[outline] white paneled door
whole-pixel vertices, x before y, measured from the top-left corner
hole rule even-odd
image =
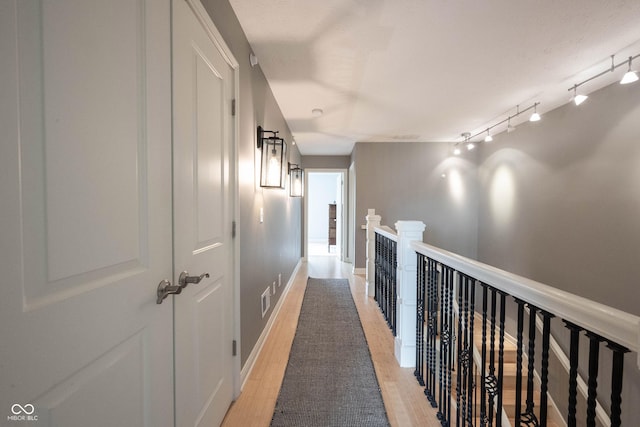
[[[233,397],[233,370],[232,347],[233,318],[231,218],[232,210],[229,194],[230,149],[234,131],[231,106],[234,95],[234,72],[216,44],[215,30],[197,1],[173,0],[173,70],[174,134],[173,138],[175,275],[185,270],[191,276],[203,279],[197,284],[189,284],[175,299],[176,420],[178,426],[214,426],[220,423]]]
[[[216,38],[198,0],[193,10],[185,0],[54,0],[1,0],[0,5],[0,347],[0,425],[130,427],[213,426],[220,422],[232,398],[232,341],[233,317],[230,167],[229,160],[234,132],[231,108],[236,75],[214,43]],[[157,285],[165,279],[178,286],[181,271],[188,271],[194,283],[204,272],[210,275],[157,303]]]
[[[0,2],[0,269],[0,425],[75,426],[173,426],[173,329],[171,304],[157,305],[155,294],[159,281],[172,276],[171,145],[170,6],[168,0],[53,1],[5,0]]]

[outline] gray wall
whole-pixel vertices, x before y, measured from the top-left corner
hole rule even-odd
[[[351,161],[350,156],[302,156],[302,168],[323,169],[348,169]]]
[[[544,115],[542,122],[521,124],[516,132],[499,134],[492,144],[482,144],[479,161],[480,195],[478,233],[478,257],[482,261],[635,314],[640,316],[640,297],[635,293],[631,299],[628,290],[635,289],[640,279],[640,190],[640,86],[622,86],[616,83],[595,93],[580,107],[569,104]]]
[[[203,0],[203,4],[239,63],[240,93],[238,102],[239,122],[239,219],[240,259],[241,363],[244,365],[271,315],[273,309],[302,254],[302,199],[290,198],[285,190],[261,189],[259,183],[260,158],[256,146],[256,126],[261,125],[266,129],[279,131],[288,144],[289,158],[292,163],[300,163],[300,156],[296,146],[292,144],[292,136],[263,74],[259,66],[251,67],[249,63],[251,48],[230,5],[227,0]],[[261,295],[273,282],[278,280],[278,274],[282,274],[282,286],[271,299],[271,310],[263,319],[261,315]],[[259,222],[260,207],[264,209],[264,223]]]
[[[519,125],[516,132],[497,135],[492,144],[482,144],[479,155],[478,260],[640,316],[640,297],[637,289],[640,281],[640,134],[640,85],[622,86],[616,83],[590,95],[589,99],[579,107],[569,104],[543,115],[543,121]],[[623,401],[623,425],[636,425],[640,415],[640,375],[636,363],[636,353],[626,356]],[[598,397],[603,402],[609,401],[610,363],[609,352],[602,350]],[[560,388],[555,381],[564,374],[553,367],[550,388],[555,397],[566,393],[566,383]],[[568,354],[568,334],[557,320],[553,333]],[[587,358],[586,340],[583,335],[581,356]],[[586,371],[586,359],[581,361],[583,378]]]
[[[355,214],[356,218],[355,264],[358,269],[366,266],[365,252],[366,234],[359,226],[364,224],[368,209],[373,207],[382,218],[382,224],[393,228],[397,220],[419,220],[427,224],[424,236],[426,242],[469,257],[476,257],[477,245],[477,177],[474,159],[451,156],[451,145],[443,143],[356,143],[351,159],[355,162],[356,190]]]

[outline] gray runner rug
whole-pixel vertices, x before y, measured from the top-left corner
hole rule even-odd
[[[346,279],[321,279],[309,278],[288,363],[271,424],[275,427],[286,426],[324,427],[331,426],[389,426],[381,394],[363,329]]]

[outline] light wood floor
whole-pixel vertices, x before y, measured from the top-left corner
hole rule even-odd
[[[328,278],[348,278],[368,343],[382,393],[387,413],[392,426],[402,427],[411,426],[440,427],[435,410],[431,408],[413,374],[413,368],[399,368],[393,353],[393,337],[373,299],[365,296],[364,277],[350,274],[351,265],[341,263],[334,257],[310,257],[308,262],[302,265],[288,293],[278,316],[240,396],[233,404],[226,415],[223,425],[227,427],[252,426],[269,426],[284,374],[297,324],[300,309],[306,286],[307,277]]]

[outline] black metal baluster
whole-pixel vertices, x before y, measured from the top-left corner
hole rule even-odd
[[[602,338],[596,334],[587,331],[587,336],[590,340],[589,357],[588,386],[587,409],[587,427],[596,427],[596,409],[597,387],[597,382],[599,358],[599,346]]]
[[[467,413],[467,419],[469,427],[473,425],[473,410],[474,373],[473,353],[474,343],[475,298],[475,279],[468,278],[469,294],[469,314],[468,333],[469,337],[468,350],[469,355],[468,356],[468,401],[469,409]]]
[[[416,298],[416,352],[415,356],[416,366],[414,373],[420,386],[425,386],[424,375],[424,363],[425,359],[424,342],[424,329],[425,307],[425,290],[426,286],[425,273],[425,258],[422,254],[417,254],[417,275]]]
[[[611,427],[617,427],[621,426],[621,407],[622,397],[621,399],[623,380],[624,354],[630,351],[628,349],[613,342],[608,342],[607,346],[612,350],[613,354],[612,376],[611,383],[611,409],[610,413]]]
[[[469,329],[469,277],[459,273],[460,289],[463,294],[462,296],[463,302],[462,310],[463,314],[463,321],[462,328],[459,332],[460,339],[462,342],[462,354],[457,355],[462,358],[462,371],[458,373],[462,378],[461,401],[462,399],[462,425],[464,425],[469,411],[470,400],[468,397],[468,393],[470,385],[468,376],[470,368],[469,337],[468,333]]]
[[[522,373],[523,351],[523,335],[524,313],[524,306],[525,302],[519,299],[515,299],[518,306],[517,310],[517,348],[516,371],[515,402],[515,425],[520,427],[522,415],[522,409],[521,405],[522,399]]]
[[[451,420],[451,416],[452,406],[451,402],[452,390],[452,376],[454,352],[453,342],[456,341],[454,325],[454,312],[453,308],[454,296],[454,270],[449,268],[449,278],[448,289],[450,296],[449,300],[448,313],[449,317],[448,322],[450,339],[449,337],[447,380],[447,418],[446,427],[450,426]]]
[[[380,303],[379,301],[380,291],[381,265],[380,264],[381,252],[380,239],[380,235],[377,233],[375,233],[375,278],[374,295],[374,299],[379,306]]]
[[[384,305],[384,313],[387,324],[390,328],[389,305],[390,277],[390,242],[388,238],[384,238],[385,246],[385,278],[384,282],[385,286]]]
[[[477,384],[477,380],[479,373],[477,365],[475,363],[472,365],[474,370],[473,375],[474,380],[473,383],[473,393],[474,399],[473,397],[472,412],[471,419],[469,423],[470,426],[473,426],[474,420],[478,419],[479,403],[478,405],[479,392]],[[483,425],[482,419],[479,425]]]
[[[434,261],[428,257],[426,260],[425,274],[426,278],[425,295],[425,323],[426,349],[425,384],[426,382],[425,394],[433,407],[436,406],[435,401],[434,384],[432,380],[433,371],[432,366],[434,361],[433,359],[435,355],[433,351],[435,350],[432,334],[434,333],[433,328],[433,295],[432,270],[434,267]]]
[[[498,386],[496,412],[496,427],[502,427],[502,422],[503,392],[504,366],[504,345],[505,327],[506,293],[499,291],[500,295],[500,313],[499,336],[498,370]]]
[[[571,336],[570,343],[570,354],[569,359],[570,363],[569,376],[569,391],[568,406],[567,427],[576,427],[577,387],[577,377],[579,358],[579,336],[582,328],[566,320],[564,322],[566,326],[570,331]]]
[[[383,249],[383,265],[384,267],[383,272],[383,276],[381,298],[381,309],[386,321],[388,320],[387,311],[387,303],[388,281],[388,240],[385,238],[382,239]]]
[[[391,241],[387,238],[385,238],[386,250],[385,264],[386,268],[385,281],[385,315],[387,322],[388,326],[391,327],[390,320],[390,310],[389,312],[390,304],[390,290],[391,286],[390,277],[391,248]]]
[[[393,289],[391,302],[392,306],[391,310],[392,314],[392,329],[394,338],[397,334],[396,328],[397,324],[397,274],[396,276],[397,268],[397,242],[392,241],[392,256],[391,271],[392,289]]]
[[[543,318],[542,345],[541,364],[541,378],[540,401],[540,412],[539,423],[540,427],[547,427],[547,411],[548,389],[548,375],[549,357],[550,335],[550,322],[553,315],[545,311],[540,310]]]
[[[394,288],[395,284],[393,279],[394,275],[394,266],[393,262],[394,242],[391,240],[389,240],[389,288],[388,311],[388,323],[390,328],[393,334],[394,327],[394,323],[395,315],[393,311],[394,303],[393,305],[394,295]]]
[[[487,285],[482,282],[482,335],[481,358],[480,397],[480,417],[481,427],[485,427],[488,421],[487,414],[487,408],[486,401],[487,397],[486,390],[486,382],[487,376],[486,372],[487,354],[486,356],[487,348],[486,344],[487,324],[487,315],[488,293]]]
[[[537,308],[528,303],[529,311],[528,349],[528,366],[527,385],[526,408],[525,412],[522,417],[526,426],[537,426],[538,422],[534,410],[534,374],[535,352],[536,326],[536,318]]]
[[[456,380],[456,426],[461,426],[461,400],[462,388],[463,368],[462,363],[463,359],[462,355],[463,349],[463,326],[462,322],[463,316],[463,295],[461,279],[458,273],[457,299],[458,305],[457,347],[456,360],[457,371]]]
[[[493,427],[494,413],[494,399],[498,392],[498,381],[495,375],[495,342],[496,322],[497,290],[491,287],[491,301],[490,322],[491,326],[490,343],[490,350],[489,354],[490,358],[489,365],[489,375],[486,384],[489,395],[489,410],[488,414],[489,420],[489,425]]]
[[[449,383],[448,378],[450,378],[449,373],[451,370],[451,364],[449,360],[451,341],[449,309],[449,302],[452,297],[449,287],[452,272],[450,268],[445,267],[445,277],[442,286],[444,296],[441,309],[442,315],[442,320],[440,328],[440,392],[438,396],[440,423],[445,427],[448,421],[447,412],[450,401],[447,399]]]
[[[437,264],[433,259],[428,259],[427,268],[427,297],[426,295],[427,319],[427,364],[426,368],[427,372],[426,379],[427,384],[425,392],[432,407],[437,407],[435,392],[436,388],[436,349],[437,327],[438,296],[437,291]]]
[[[388,324],[389,317],[387,315],[387,300],[389,297],[388,291],[389,287],[388,279],[389,281],[389,242],[387,238],[383,238],[382,240],[383,250],[383,256],[384,274],[382,282],[382,313],[384,317]]]
[[[441,284],[444,280],[444,274],[441,274],[438,270],[439,265],[443,273],[444,271],[444,267],[434,261],[433,264],[433,284],[432,288],[433,294],[433,299],[431,300],[433,304],[431,308],[433,314],[432,318],[433,322],[432,338],[433,346],[432,350],[433,354],[432,360],[433,366],[433,383],[434,401],[431,406],[437,406],[435,399],[436,383],[436,371],[439,365],[441,365],[445,362],[441,359],[439,361],[436,350],[437,342],[440,338],[438,335],[439,324],[442,324],[442,313],[439,308],[443,298],[441,289],[440,291]]]
[[[448,286],[450,269],[443,265],[443,279],[441,283],[441,300],[440,314],[441,318],[440,327],[440,333],[439,368],[438,407],[439,409],[437,415],[443,426],[446,422],[445,418],[446,408],[446,398],[445,398],[447,382],[447,370],[449,369],[447,351],[449,345],[448,318],[449,295]]]

